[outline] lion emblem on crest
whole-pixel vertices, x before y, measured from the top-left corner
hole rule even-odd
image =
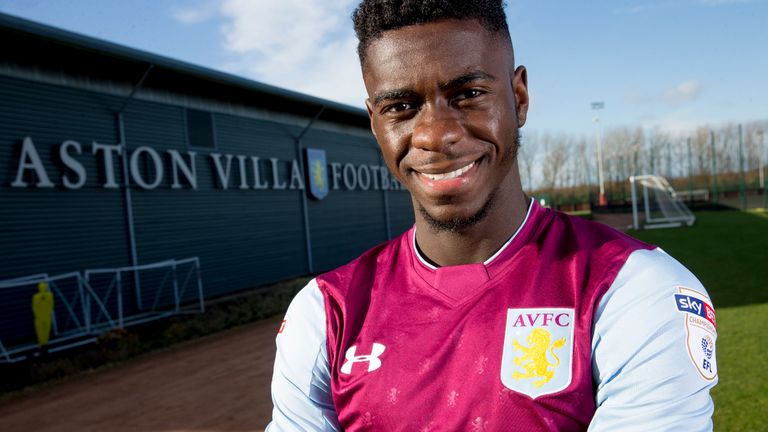
[[[532,383],[534,387],[539,388],[549,382],[555,376],[555,370],[560,364],[560,358],[555,354],[555,349],[560,349],[565,345],[566,341],[565,337],[559,339],[551,343],[551,334],[546,330],[539,328],[535,328],[529,333],[526,339],[529,345],[527,347],[514,340],[512,344],[515,350],[522,352],[522,354],[514,359],[514,363],[523,367],[526,373],[514,372],[512,377],[516,380],[534,378],[540,378]],[[546,355],[548,351],[556,361],[554,363],[550,362]]]

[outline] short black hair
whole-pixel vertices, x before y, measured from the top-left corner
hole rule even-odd
[[[476,20],[487,30],[491,33],[501,35],[511,41],[504,11],[504,0],[363,0],[355,10],[352,15],[355,31],[359,41],[358,52],[361,64],[364,64],[367,49],[371,42],[380,37],[383,32],[417,24],[423,24],[445,19]]]

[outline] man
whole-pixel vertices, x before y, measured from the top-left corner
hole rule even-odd
[[[501,1],[397,0],[364,0],[354,14],[371,127],[390,171],[411,192],[416,219],[414,228],[342,267],[313,279],[294,299],[277,340],[278,349],[272,387],[275,410],[268,431],[326,430],[423,431],[534,431],[538,430],[677,431],[711,430],[712,402],[708,390],[716,383],[714,310],[704,289],[692,274],[662,251],[603,226],[541,208],[522,192],[517,163],[518,129],[525,124],[528,105],[527,72],[523,66],[515,67],[512,46]]]

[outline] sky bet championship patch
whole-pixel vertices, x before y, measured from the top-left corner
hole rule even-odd
[[[501,368],[501,381],[507,388],[534,398],[564,390],[571,382],[574,327],[574,310],[563,308],[528,308],[526,309],[508,309]]]
[[[717,376],[716,354],[715,343],[717,335],[715,313],[710,300],[706,295],[692,289],[684,287],[678,287],[678,293],[674,296],[677,309],[684,316],[687,339],[687,348],[691,359],[701,376],[706,380],[714,380]]]

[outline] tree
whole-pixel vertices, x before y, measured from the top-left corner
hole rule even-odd
[[[534,188],[532,174],[536,159],[537,153],[539,152],[538,133],[536,132],[530,132],[522,136],[518,151],[518,159],[519,165],[523,179],[523,189],[531,192]]]

